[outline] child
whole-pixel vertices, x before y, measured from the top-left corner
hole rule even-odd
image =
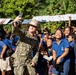
[[[74,47],[75,59],[75,75],[76,75],[76,33],[74,36]]]
[[[50,57],[50,60],[48,62],[48,75],[51,75],[52,73],[52,67],[53,69],[52,60],[52,39],[47,39],[47,47],[48,57]]]
[[[49,38],[48,34],[45,34],[43,38],[40,39],[39,48],[43,45],[44,46],[46,46],[47,39]]]
[[[6,57],[4,57],[5,55],[6,49],[7,47],[3,41],[2,42],[2,38],[3,36],[1,32],[0,35],[0,69],[2,73],[2,75],[5,75],[5,72],[7,68],[6,61],[4,58]]]
[[[75,75],[75,68],[74,63],[75,65],[75,60],[74,47],[74,34],[70,34],[68,37],[68,40],[70,44],[70,49],[69,47],[70,51],[69,50],[70,58],[70,70],[69,75]]]
[[[43,57],[44,54],[48,55],[47,54],[45,46],[41,46],[41,48],[39,54],[38,63],[36,67],[37,75],[47,75],[47,62]]]

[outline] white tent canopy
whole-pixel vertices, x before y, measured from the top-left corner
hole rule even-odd
[[[7,24],[13,19],[10,18],[0,18],[0,24]]]
[[[35,19],[41,22],[45,22],[58,21],[68,21],[70,16],[71,20],[76,20],[76,14],[64,14],[66,15],[61,15],[49,16],[36,16],[32,18]]]
[[[22,22],[22,24],[29,24],[29,22],[33,19],[35,19],[40,22],[46,22],[59,21],[68,21],[70,16],[71,20],[76,20],[76,14],[63,14],[65,15],[61,15],[49,16],[36,16],[31,19],[24,19]],[[0,18],[0,25],[1,23],[4,24],[12,24],[13,20],[10,18]]]

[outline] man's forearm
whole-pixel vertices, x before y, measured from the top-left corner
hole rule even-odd
[[[18,37],[19,35],[20,41],[23,37],[22,38],[23,35],[22,30],[21,32],[19,28],[20,27],[13,27],[13,34],[17,35]]]
[[[38,60],[39,55],[39,51],[38,50],[32,60],[32,63],[33,61],[36,65]]]

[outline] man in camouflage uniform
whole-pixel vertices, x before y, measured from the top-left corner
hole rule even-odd
[[[38,42],[35,36],[34,35],[37,29],[38,29],[38,25],[39,25],[38,21],[34,20],[31,21],[29,25],[30,25],[28,31],[20,31],[19,27],[17,26],[15,22],[22,20],[21,19],[19,16],[15,18],[17,19],[14,20],[14,25],[13,23],[14,27],[14,31],[12,32],[20,37],[20,41],[19,39],[15,53],[11,56],[14,58],[14,66],[13,64],[14,68],[14,74],[17,75],[36,75],[36,73],[35,68],[34,68],[37,63],[39,54],[38,47]],[[32,60],[31,55],[32,50],[33,51],[37,52],[36,53],[34,57],[33,58]]]

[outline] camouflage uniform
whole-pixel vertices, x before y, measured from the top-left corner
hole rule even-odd
[[[35,37],[31,37],[29,34],[29,32],[23,32],[19,30],[20,29],[16,27],[16,29],[14,29],[14,33],[20,37],[20,40],[19,41],[15,52],[12,56],[14,59],[14,71],[15,75],[36,75],[35,68],[30,66],[30,62],[33,61],[36,65],[37,63],[39,54],[38,47],[38,42],[36,38]],[[32,60],[31,55],[32,50],[33,51],[36,51],[36,53],[34,57],[33,58]]]

